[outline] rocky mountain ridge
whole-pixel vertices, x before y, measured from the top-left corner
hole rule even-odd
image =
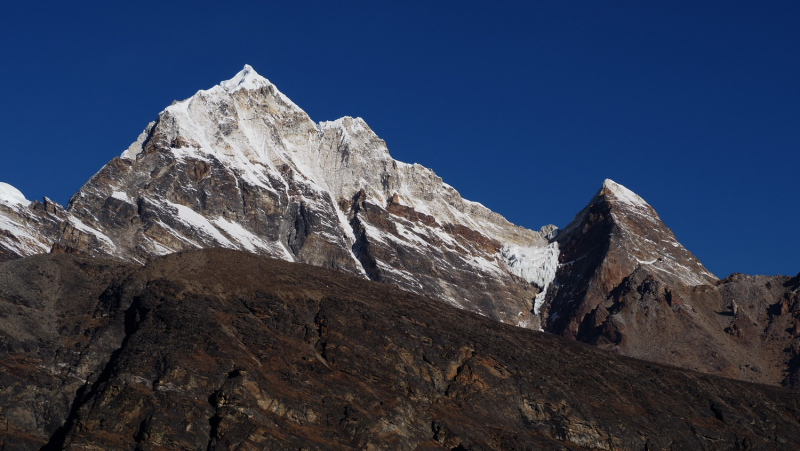
[[[671,450],[708,449],[791,450],[800,441],[800,394],[785,389],[730,380],[609,354],[565,338],[506,325],[387,285],[325,269],[220,248],[176,253],[150,261],[145,267],[97,257],[47,254],[0,264],[0,450],[98,449],[451,450]]]
[[[119,157],[112,159],[79,190],[65,208],[47,199],[30,202],[12,186],[0,184],[0,261],[50,252],[72,253],[142,264],[160,256],[186,250],[220,247],[247,251],[292,262],[302,262],[398,286],[406,291],[426,295],[505,323],[536,329],[593,344],[614,352],[754,382],[795,386],[798,377],[800,307],[797,303],[797,287],[790,278],[734,277],[720,281],[680,244],[649,204],[626,188],[608,179],[577,217],[561,231],[550,225],[535,231],[516,226],[478,203],[467,201],[429,169],[393,160],[384,142],[358,117],[318,123],[247,65],[233,78],[166,108]]]
[[[675,236],[662,222],[653,208],[637,195],[612,181],[607,181],[589,203],[556,237],[561,254],[553,288],[548,291],[543,314],[546,331],[595,345],[603,349],[635,357],[743,380],[798,388],[800,344],[795,324],[800,318],[798,277],[738,275],[719,280],[676,240]]]
[[[53,234],[20,234],[19,241],[33,243],[27,248],[6,246],[23,256],[42,252],[48,249],[117,258],[140,263],[154,257],[181,250],[208,247],[227,247],[330,268],[395,284],[411,292],[423,293],[506,322],[536,327],[539,319],[531,312],[534,297],[546,287],[554,270],[510,270],[505,260],[514,259],[515,267],[535,268],[553,262],[553,258],[529,261],[510,249],[547,247],[546,234],[518,227],[479,204],[464,200],[429,169],[392,160],[384,144],[359,117],[316,124],[272,84],[247,66],[232,79],[168,107],[119,158],[113,159],[83,186],[66,207],[61,229]],[[44,219],[32,216],[28,221],[36,230]],[[18,208],[14,213],[24,216],[30,209]],[[498,293],[504,301],[495,302]]]

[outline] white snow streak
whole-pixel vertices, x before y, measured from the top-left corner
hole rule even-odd
[[[541,292],[535,297],[533,313],[539,316],[541,307],[543,305],[548,287],[554,281],[558,264],[559,250],[557,241],[544,246],[523,247],[506,245],[501,252],[503,258],[512,273],[533,284],[540,288]]]

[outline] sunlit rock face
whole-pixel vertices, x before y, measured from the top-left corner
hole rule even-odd
[[[21,192],[11,185],[0,182],[0,262],[16,259],[26,256],[49,252],[56,238],[64,232],[70,233],[68,215],[62,206],[46,198],[41,202],[36,201],[32,202],[27,200]]]
[[[534,313],[534,299],[549,282],[545,276],[528,277],[522,267],[530,263],[518,258],[513,269],[504,248],[544,248],[549,244],[543,233],[518,227],[479,204],[465,200],[429,169],[392,160],[386,145],[362,119],[348,117],[318,124],[267,80],[247,66],[233,78],[164,109],[121,156],[112,160],[85,184],[67,205],[61,228],[16,250],[10,258],[55,250],[116,258],[141,263],[154,257],[188,249],[214,247],[231,248],[334,269],[397,285],[406,290],[425,294],[508,323],[537,328],[540,320]]]
[[[588,204],[556,237],[560,249],[558,270],[555,278],[558,288],[551,293],[547,305],[548,315],[547,330],[574,338],[584,333],[583,324],[586,315],[595,310],[623,280],[639,268],[676,287],[693,287],[697,285],[712,285],[718,280],[697,259],[678,242],[673,234],[663,223],[654,209],[640,197],[626,188],[610,180],[606,180],[601,188]]]

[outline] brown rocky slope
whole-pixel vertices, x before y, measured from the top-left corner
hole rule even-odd
[[[800,277],[735,275],[719,281],[697,259],[679,243],[652,207],[634,193],[608,179],[585,209],[556,237],[560,247],[559,264],[554,283],[548,293],[544,315],[548,332],[576,339],[620,354],[742,380],[797,388],[800,375]]]
[[[54,255],[37,256],[0,264],[0,338],[0,424],[4,424],[0,449],[445,449],[458,450],[567,449],[796,449],[800,438],[800,394],[779,388],[730,380],[609,354],[564,338],[502,324],[396,288],[312,266],[284,262],[237,251],[212,249],[168,255],[141,267],[78,256]]]

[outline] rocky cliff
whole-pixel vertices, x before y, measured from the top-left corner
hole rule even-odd
[[[52,249],[57,237],[61,236],[63,228],[68,221],[69,215],[62,206],[46,198],[41,202],[27,200],[21,192],[12,186],[5,183],[0,183],[0,262],[48,252]]]

